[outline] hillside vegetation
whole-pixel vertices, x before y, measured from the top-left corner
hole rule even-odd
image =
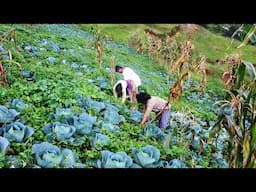
[[[31,25],[21,24],[12,25],[0,24],[0,35],[2,39],[0,45],[1,84],[0,89],[0,167],[59,168],[141,168],[202,168],[206,167],[219,168],[233,167],[230,156],[230,135],[226,129],[215,130],[216,122],[219,122],[220,105],[218,101],[226,99],[227,93],[221,77],[223,72],[231,69],[231,65],[225,62],[231,56],[239,52],[236,47],[242,43],[236,40],[231,44],[231,39],[214,34],[197,25],[192,30],[181,30],[176,32],[171,42],[175,42],[167,59],[148,50],[148,40],[144,29],[150,29],[163,38],[177,25],[173,24],[38,24]],[[192,48],[187,63],[196,66],[203,55],[206,59],[205,65],[208,71],[205,77],[197,68],[191,68],[190,77],[183,79],[183,86],[182,95],[179,100],[171,102],[171,113],[170,124],[166,130],[159,129],[154,121],[143,126],[138,125],[143,115],[140,104],[134,107],[129,100],[123,105],[120,99],[114,99],[112,91],[113,84],[123,76],[115,72],[114,79],[111,79],[111,64],[131,67],[141,77],[142,83],[141,90],[167,100],[170,90],[177,80],[179,73],[170,71],[171,65],[180,57],[183,45],[188,39],[192,42]],[[256,47],[248,45],[243,48],[240,57],[244,60],[256,64]],[[249,79],[250,72],[245,71],[245,80]],[[204,76],[206,81],[202,91],[202,80]],[[212,136],[213,130],[218,136]],[[251,121],[248,126],[254,126]]]

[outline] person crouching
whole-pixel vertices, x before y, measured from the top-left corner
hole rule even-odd
[[[121,96],[122,100],[122,103],[126,103],[125,102],[128,97],[131,101],[135,100],[131,97],[133,97],[132,91],[135,85],[134,85],[133,81],[129,80],[120,80],[118,81],[117,81],[113,88],[113,93],[115,98],[120,98]]]
[[[144,114],[143,119],[142,119],[140,124],[143,125],[147,122],[151,112],[153,111],[154,112],[157,114],[157,120],[159,120],[158,125],[161,128],[165,129],[168,125],[170,114],[170,105],[168,102],[161,98],[156,96],[152,96],[145,92],[142,92],[138,94],[137,93],[136,98],[138,103],[140,103],[144,104],[145,111]]]

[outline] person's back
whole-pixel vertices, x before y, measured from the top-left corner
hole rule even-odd
[[[130,68],[128,67],[124,67],[123,70],[123,74],[124,80],[132,80],[135,84],[136,88],[137,87],[141,85],[141,80],[139,76]]]
[[[151,96],[151,97],[147,102],[147,108],[146,112],[145,112],[147,116],[149,115],[151,111],[157,112],[161,111],[165,106],[165,109],[169,109],[170,105],[166,106],[167,101],[166,101],[163,99],[157,96]]]
[[[113,90],[114,95],[116,98],[121,97],[122,97],[122,102],[124,103],[126,99],[127,95],[126,92],[127,94],[127,82],[124,80],[120,80],[114,85]]]
[[[134,103],[136,103],[136,94],[137,94],[139,90],[139,86],[141,85],[141,80],[140,78],[131,68],[127,67],[123,67],[116,65],[115,67],[115,71],[123,74],[123,77],[125,81],[129,82],[129,84],[128,89],[130,93],[131,91],[131,101]]]

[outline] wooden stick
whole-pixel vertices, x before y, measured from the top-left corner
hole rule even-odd
[[[1,83],[4,87],[5,86],[7,85],[7,81],[4,68],[2,63],[1,62],[0,60],[0,69]]]
[[[111,84],[113,85],[114,84],[115,74],[114,65],[115,67],[115,56],[112,56],[111,59]]]

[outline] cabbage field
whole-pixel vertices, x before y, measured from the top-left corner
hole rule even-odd
[[[244,58],[232,62],[213,65],[206,59],[206,67],[216,72],[208,77],[202,91],[202,73],[192,70],[189,76],[183,79],[182,95],[179,100],[171,102],[171,113],[169,121],[169,126],[165,129],[160,129],[155,121],[150,121],[141,127],[140,122],[143,116],[142,108],[139,104],[135,106],[129,101],[123,104],[120,99],[114,98],[112,91],[113,83],[122,78],[121,74],[111,74],[111,64],[131,67],[141,77],[142,83],[141,90],[167,100],[170,88],[174,86],[181,71],[170,71],[168,65],[159,63],[159,55],[138,51],[128,42],[118,40],[119,33],[109,34],[102,27],[101,35],[95,32],[95,25],[55,24],[14,24],[0,24],[0,168],[227,168],[256,167],[256,150],[255,69],[249,53],[256,53],[256,47],[246,45]],[[227,69],[232,69],[237,78],[233,84],[225,86],[221,79],[221,73]],[[188,63],[198,62],[198,57],[202,54],[199,44],[195,44]],[[187,36],[181,33],[176,39],[177,46],[182,45]],[[176,49],[177,54],[171,58],[176,61],[181,54],[181,49]],[[196,35],[192,41],[200,42],[200,38]],[[220,59],[227,60],[223,54]],[[204,54],[211,59],[215,57]],[[113,24],[117,29],[119,24]]]

